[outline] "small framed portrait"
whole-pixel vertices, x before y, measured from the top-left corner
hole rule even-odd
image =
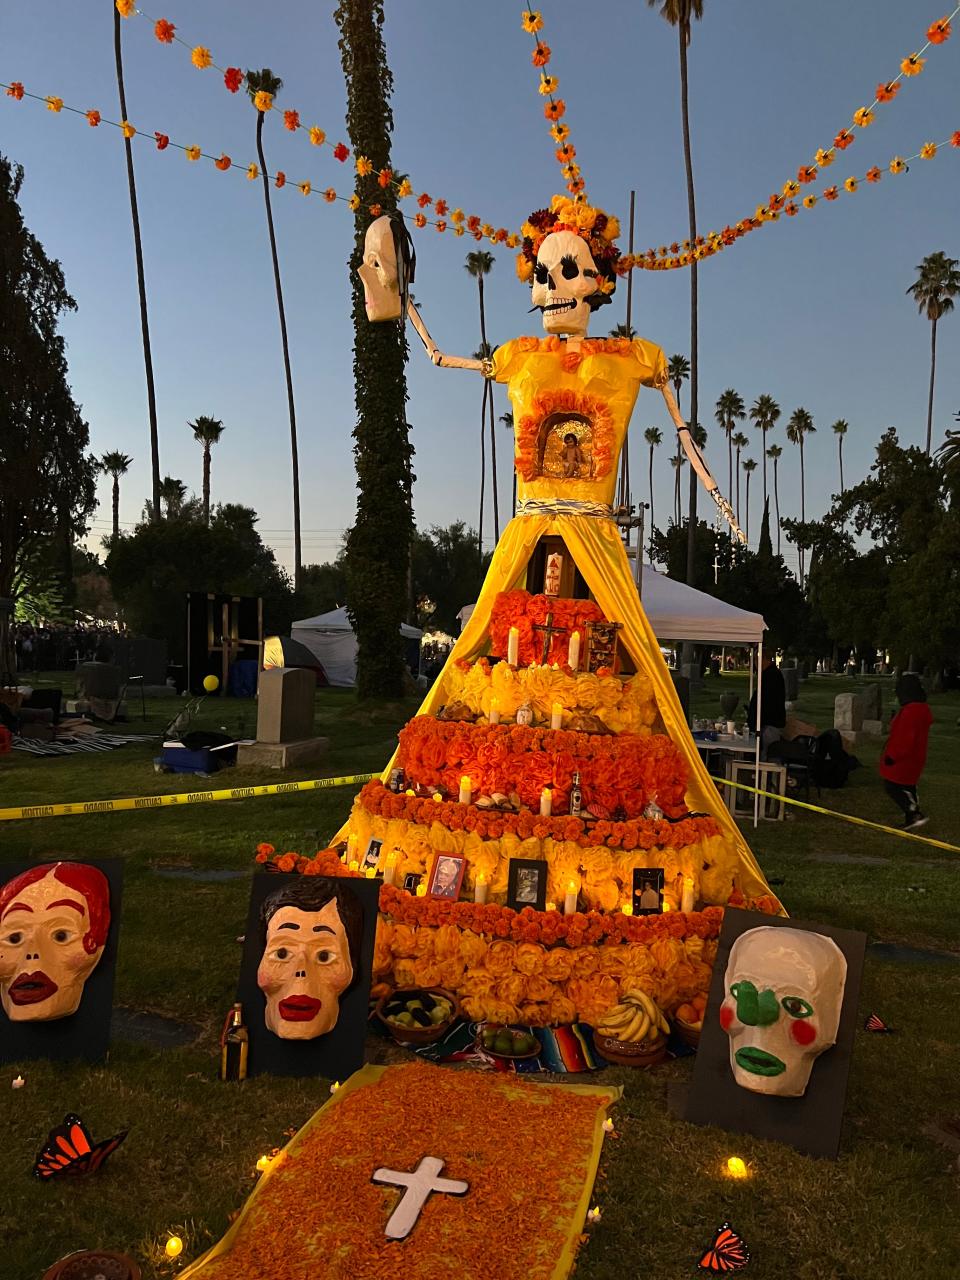
[[[547,863],[537,860],[511,859],[509,863],[507,905],[518,912],[527,906],[540,911],[545,910],[547,879]]]
[[[365,873],[368,868],[377,868],[379,863],[382,840],[371,838],[369,842],[361,864],[361,871]]]
[[[415,894],[418,887],[422,879],[421,873],[411,872],[404,875],[403,882],[403,888],[407,893]]]
[[[664,872],[662,868],[635,868],[633,872],[633,886],[632,895],[634,915],[658,914],[662,912]]]
[[[460,889],[466,868],[466,860],[463,856],[447,853],[436,853],[430,869],[427,882],[427,896],[442,898],[455,901],[459,898]]]

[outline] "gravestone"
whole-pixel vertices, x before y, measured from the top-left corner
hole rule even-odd
[[[799,694],[799,672],[797,666],[780,668],[783,676],[785,689],[785,699],[789,702],[793,702],[797,701]]]
[[[866,684],[861,692],[863,707],[863,716],[865,721],[882,721],[882,706],[881,687],[877,682]]]
[[[864,735],[879,737],[883,735],[883,725],[881,719],[864,718],[862,727],[862,731]]]
[[[857,694],[838,694],[835,699],[835,706],[834,727],[842,732],[858,732],[862,729],[864,716],[862,698]]]
[[[314,696],[317,679],[311,670],[295,668],[275,668],[261,672],[258,698],[257,742],[238,745],[237,767],[255,766],[285,769],[314,762],[327,752],[328,739],[314,736]]]

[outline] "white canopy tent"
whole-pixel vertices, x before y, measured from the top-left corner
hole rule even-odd
[[[348,687],[356,684],[357,640],[344,607],[314,617],[294,622],[291,629],[291,637],[303,645],[313,653],[323,667],[330,685],[337,687]],[[422,634],[421,630],[401,622],[400,634],[407,641],[420,641]]]

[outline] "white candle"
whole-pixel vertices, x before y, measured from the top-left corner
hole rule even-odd
[[[552,792],[550,788],[544,787],[541,793],[540,804],[540,817],[548,817],[552,816]]]
[[[518,665],[519,650],[519,630],[516,626],[509,629],[508,641],[507,660],[509,665],[515,667]]]
[[[578,895],[578,886],[575,881],[569,881],[568,888],[564,900],[564,916],[570,916],[576,912]]]
[[[493,697],[491,701],[489,717],[489,724],[496,725],[500,723],[500,707],[498,698]]]
[[[375,878],[377,870],[375,866],[367,866],[364,873],[366,878]]]
[[[574,672],[578,671],[580,654],[581,640],[579,631],[574,631],[571,636],[568,647],[568,664]]]
[[[563,709],[562,704],[555,702],[552,704],[551,725],[551,730],[559,730],[562,726],[562,719]]]
[[[348,867],[349,870],[355,872],[359,870],[359,865],[358,860],[354,859],[349,862]]]
[[[487,901],[488,885],[484,876],[481,874],[477,876],[475,884],[475,903],[484,905]]]
[[[357,858],[359,836],[355,833],[351,833],[348,838],[346,858],[347,863],[352,867]]]
[[[627,901],[622,905],[621,910],[622,914],[629,916],[633,915],[633,906],[631,902]]]
[[[695,902],[695,891],[694,880],[690,877],[685,877],[683,883],[683,889],[681,901],[681,911],[688,914],[694,910]]]
[[[462,776],[460,782],[459,799],[459,803],[466,805],[471,804],[471,779],[467,776]]]
[[[384,866],[383,877],[384,885],[392,885],[395,883],[397,863],[398,859],[396,853],[391,853],[387,858]]]

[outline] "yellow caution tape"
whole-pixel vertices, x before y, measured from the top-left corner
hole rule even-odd
[[[129,810],[146,810],[183,805],[191,805],[311,791],[343,786],[363,784],[381,775],[370,773],[302,781],[163,795],[119,798],[70,803],[26,806],[0,809],[0,821],[105,813]]]
[[[832,810],[775,793],[752,787],[739,781],[735,783],[728,779],[711,776],[712,780],[720,786],[732,787],[741,790],[816,813],[906,839],[920,842],[949,852],[960,853],[960,847],[928,837],[867,820],[848,814]]]

